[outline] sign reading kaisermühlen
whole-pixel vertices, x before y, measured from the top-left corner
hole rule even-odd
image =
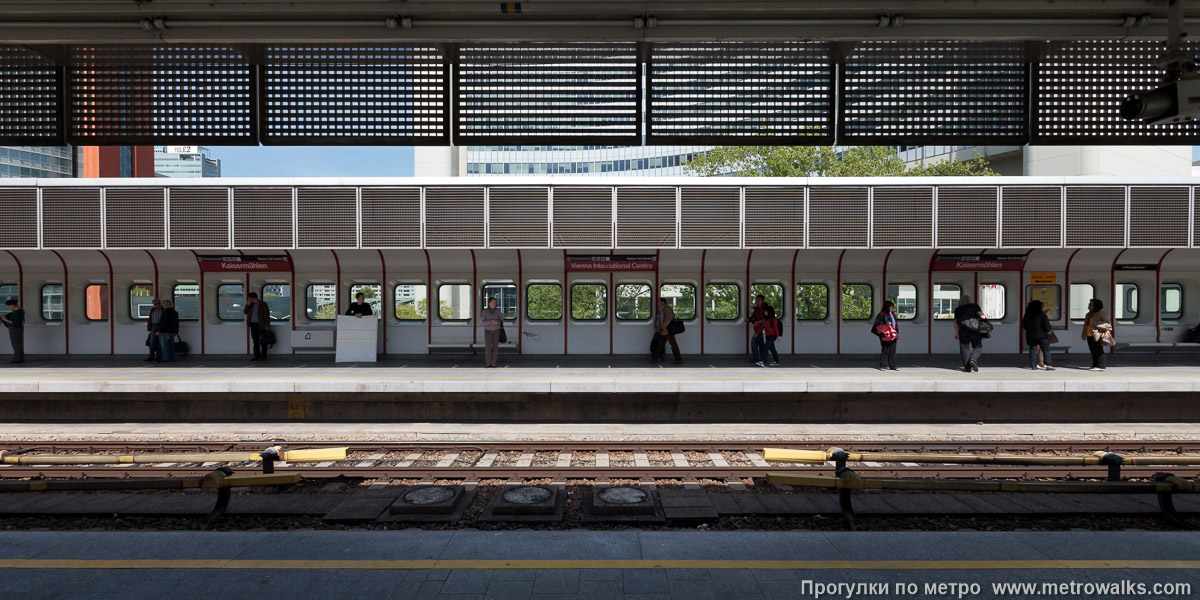
[[[1009,255],[939,255],[934,259],[933,271],[1018,271],[1023,270],[1028,255]]]
[[[654,271],[657,267],[657,256],[653,255],[566,255],[566,270],[574,272],[619,271]]]
[[[287,272],[291,270],[291,263],[289,257],[285,255],[196,255],[201,272]]]

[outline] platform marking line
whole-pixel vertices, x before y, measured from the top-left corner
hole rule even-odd
[[[1118,569],[1193,570],[1200,569],[1200,560],[884,560],[657,560],[635,559],[597,560],[488,560],[484,559],[424,560],[339,560],[147,559],[0,559],[0,569],[79,569],[86,570],[153,569],[193,570],[208,569],[233,570],[405,570],[428,569],[456,570],[563,569],[638,569],[649,570],[670,569],[743,570],[806,570],[827,569],[850,570],[1085,570]]]

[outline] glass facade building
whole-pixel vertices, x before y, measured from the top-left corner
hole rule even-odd
[[[466,152],[466,176],[511,175],[676,176],[685,175],[684,166],[694,155],[708,150],[711,146],[468,146]]]
[[[11,147],[0,147],[0,177],[60,178],[73,177],[75,173],[74,149],[68,146],[58,147],[13,146]]]
[[[207,148],[200,146],[154,146],[154,168],[156,177],[186,178],[221,177],[220,159],[209,158]]]

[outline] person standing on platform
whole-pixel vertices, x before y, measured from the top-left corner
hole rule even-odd
[[[352,303],[345,314],[348,316],[357,316],[360,318],[364,316],[373,316],[373,311],[370,305],[365,302],[365,294],[360,292],[355,295],[355,302]]]
[[[1027,306],[1023,319],[1022,325],[1025,330],[1025,336],[1026,342],[1029,347],[1029,356],[1032,370],[1044,369],[1049,370],[1055,370],[1052,364],[1050,341],[1049,337],[1052,331],[1052,327],[1044,310],[1044,304],[1039,300],[1031,300]],[[1039,366],[1039,352],[1041,356],[1041,362]]]
[[[673,309],[663,297],[659,297],[653,323],[655,332],[653,340],[654,342],[652,354],[647,360],[657,363],[661,361],[668,342],[671,346],[674,359],[673,364],[682,364],[681,354],[674,334],[670,333],[669,326],[676,318]]]
[[[765,362],[765,357],[761,353],[765,344],[764,334],[766,313],[765,312],[765,295],[759,294],[755,296],[755,301],[749,321],[753,326],[753,330],[751,342],[752,362],[756,363]]]
[[[778,353],[775,347],[775,342],[782,334],[782,324],[776,316],[773,307],[767,305],[764,310],[765,316],[763,323],[764,325],[764,332],[763,334],[764,342],[760,350],[760,356],[761,360],[756,363],[759,366],[766,367],[767,354],[769,351],[773,358],[770,366],[780,366]]]
[[[161,348],[159,336],[159,325],[162,317],[163,309],[162,303],[159,299],[155,299],[151,302],[153,307],[148,317],[147,328],[148,333],[147,342],[149,349],[148,357],[144,361],[155,361],[161,359]]]
[[[495,297],[487,298],[487,305],[481,312],[481,316],[485,329],[485,368],[495,368],[497,363],[501,332],[504,317],[502,311],[498,307],[498,302]]]
[[[179,316],[171,300],[163,300],[161,304],[162,310],[160,321],[157,328],[161,351],[159,362],[173,362],[175,358],[175,345],[174,338],[179,334]]]
[[[8,330],[10,342],[13,349],[14,356],[10,363],[24,363],[23,329],[25,318],[25,312],[16,299],[10,299],[5,302],[10,311],[7,315],[0,317],[4,325]]]
[[[872,326],[872,332],[880,339],[881,351],[878,371],[888,370],[899,371],[896,365],[896,354],[898,339],[898,321],[896,317],[894,303],[889,300],[884,302],[880,312],[876,317]]]
[[[983,334],[977,330],[972,330],[962,324],[972,319],[975,323],[986,319],[981,307],[975,303],[970,295],[962,295],[959,305],[954,311],[954,323],[955,339],[959,341],[960,354],[964,372],[978,372],[978,362],[982,353]]]
[[[253,346],[252,345],[253,357],[249,360],[254,361],[266,360],[268,345],[263,339],[264,334],[269,331],[270,323],[270,311],[266,303],[261,301],[256,293],[252,292],[247,295],[247,303],[244,309],[247,324],[249,328]]]
[[[1098,299],[1091,299],[1088,305],[1088,311],[1085,316],[1082,338],[1086,340],[1092,359],[1092,365],[1089,371],[1106,371],[1106,364],[1105,348],[1100,339],[1104,334],[1112,331],[1112,324],[1108,313],[1103,310],[1103,302]]]

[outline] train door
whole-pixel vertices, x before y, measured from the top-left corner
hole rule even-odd
[[[609,278],[606,273],[580,272],[568,273],[567,289],[568,309],[564,334],[564,343],[567,354],[608,354],[610,346],[610,336],[609,319],[612,318],[610,299]],[[637,281],[630,284],[637,285]]]
[[[1158,324],[1153,303],[1156,292],[1155,288],[1158,277],[1159,262],[1165,251],[1157,249],[1131,249],[1120,254],[1121,263],[1114,266],[1110,306],[1106,307],[1115,323],[1114,335],[1123,343],[1154,343],[1158,341]]]

